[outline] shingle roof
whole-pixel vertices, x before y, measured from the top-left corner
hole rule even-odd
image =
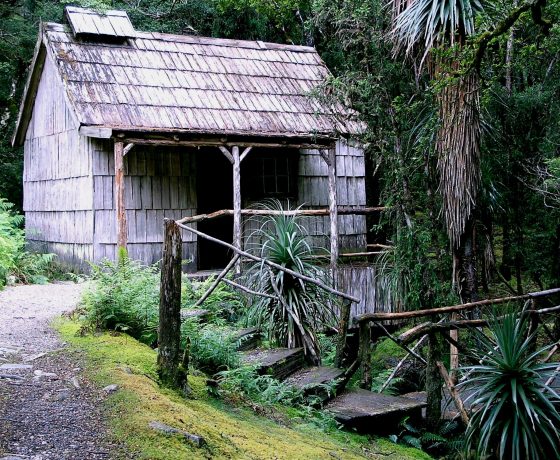
[[[349,117],[351,112],[343,107],[322,103],[311,94],[330,74],[314,48],[269,43],[138,32],[124,44],[77,39],[65,26],[50,23],[44,25],[44,41],[48,55],[55,59],[70,102],[81,125],[135,131],[183,132],[226,135],[279,136],[305,137],[324,136],[335,137],[339,134],[353,134],[359,131],[360,124]]]

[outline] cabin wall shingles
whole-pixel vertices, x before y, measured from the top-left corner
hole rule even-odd
[[[148,263],[156,263],[161,257],[161,246],[163,238],[163,218],[178,219],[196,214],[196,149],[175,149],[167,147],[156,148],[136,145],[128,152],[124,159],[125,178],[124,183],[128,238],[127,248],[130,256]],[[95,209],[95,260],[106,258],[114,259],[116,250],[116,231],[113,142],[91,139],[93,156],[93,197]],[[184,260],[193,260],[186,268],[192,270],[196,267],[196,236],[191,233],[183,231]]]
[[[362,207],[366,205],[365,186],[365,162],[363,149],[342,139],[336,145],[337,171],[337,198],[339,206],[350,207]],[[298,203],[290,203],[291,207],[298,206],[309,209],[329,208],[328,179],[328,166],[318,150],[312,149],[302,149],[299,156],[298,169]],[[366,216],[340,215],[338,219],[339,233],[339,245],[342,250],[357,251],[362,251],[366,249]],[[330,222],[329,215],[318,217],[305,217],[304,224],[314,247],[321,248],[329,248]],[[244,244],[246,248],[259,243],[253,233],[262,225],[262,219],[254,217],[249,218],[245,217],[243,224]],[[288,203],[286,199],[282,204],[286,207]],[[244,206],[251,204],[244,201]]]
[[[23,207],[26,217],[26,230],[27,240],[32,249],[56,253],[60,262],[81,266],[82,260],[91,259],[93,235],[93,201],[90,157],[88,152],[86,139],[78,134],[76,122],[65,101],[62,85],[51,60],[47,57],[37,92],[35,103],[24,143],[24,200]]]
[[[339,206],[350,207],[361,207],[366,206],[365,186],[365,161],[363,148],[349,141],[342,139],[336,143],[337,181],[337,202]],[[329,206],[328,188],[328,167],[318,150],[310,149],[302,149],[300,153],[298,186],[299,192],[299,205],[309,209],[324,208]],[[366,216],[338,215],[339,245],[342,250],[366,250]],[[329,247],[330,224],[329,216],[315,217],[308,222],[308,230],[314,244],[325,248]]]

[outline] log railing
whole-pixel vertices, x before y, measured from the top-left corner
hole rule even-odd
[[[538,318],[542,315],[560,312],[560,305],[547,308],[536,309],[536,300],[560,294],[560,287],[548,290],[533,292],[521,295],[490,299],[450,306],[392,313],[381,312],[358,315],[352,320],[359,325],[360,337],[358,355],[362,369],[362,383],[364,387],[371,385],[369,357],[372,329],[374,327],[405,350],[407,354],[405,358],[399,362],[398,367],[402,366],[406,358],[413,357],[426,365],[426,383],[428,402],[428,413],[441,414],[441,381],[445,384],[464,423],[468,423],[468,417],[463,403],[455,386],[457,381],[450,376],[441,361],[441,339],[460,350],[464,348],[447,332],[460,329],[487,326],[490,322],[485,319],[446,319],[449,315],[512,302],[526,302],[525,307],[516,314],[531,317],[530,331],[534,333],[538,324]],[[405,321],[420,318],[431,318],[429,321],[414,326],[395,337],[385,328],[384,323],[388,321]],[[428,346],[427,361],[420,357],[417,350],[427,339]],[[386,388],[396,373],[396,369],[382,387]],[[417,340],[419,340],[411,349],[408,345]],[[504,317],[500,316],[494,319],[498,321]],[[550,353],[544,360],[550,359]],[[554,349],[559,349],[558,343]]]

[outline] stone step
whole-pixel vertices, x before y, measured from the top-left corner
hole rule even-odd
[[[290,349],[284,348],[279,348],[275,349],[258,349],[247,351],[242,354],[242,362],[246,364],[254,364],[258,365],[258,370],[259,374],[269,374],[279,380],[283,380],[296,371],[304,367],[305,363],[303,349],[301,348]]]
[[[237,351],[247,351],[255,349],[259,346],[261,341],[262,335],[260,331],[257,327],[249,327],[251,328],[246,328],[239,331],[234,338],[234,340],[237,344]]]
[[[420,420],[422,416],[422,410],[426,405],[425,403],[411,398],[392,396],[376,393],[361,389],[354,389],[346,391],[328,403],[326,408],[335,418],[338,422],[348,427],[364,433],[387,434],[393,433],[403,418],[408,416],[414,419]]]

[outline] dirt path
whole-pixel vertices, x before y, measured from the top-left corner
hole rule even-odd
[[[69,352],[48,324],[52,319],[73,309],[79,300],[84,285],[70,283],[10,287],[0,292],[0,460],[31,459],[35,460],[90,459],[106,459],[115,457],[117,449],[105,440],[107,432],[100,411],[103,392],[93,387],[83,376],[79,357]]]

